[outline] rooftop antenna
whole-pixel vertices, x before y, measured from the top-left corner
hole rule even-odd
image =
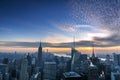
[[[41,39],[40,41],[40,48],[41,46]]]
[[[75,45],[76,47],[75,42],[75,35],[73,35],[73,44],[72,53],[71,60],[72,58],[71,65],[71,71],[73,71],[74,65],[75,54],[74,50],[75,52]]]
[[[41,41],[40,39],[40,43],[38,44],[40,44],[39,47],[41,47],[42,46]]]
[[[48,54],[48,49],[46,51]]]
[[[94,41],[92,41],[92,57],[95,57],[94,48]]]
[[[73,41],[73,47],[75,50],[75,36],[74,34]]]

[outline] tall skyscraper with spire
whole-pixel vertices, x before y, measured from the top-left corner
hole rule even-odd
[[[76,52],[75,47],[75,35],[73,38],[73,44],[71,50],[71,71],[73,71],[74,64],[75,52]]]
[[[91,62],[95,65],[99,64],[99,60],[98,57],[95,56],[94,43],[92,40],[92,56],[90,58]]]
[[[75,48],[75,35],[73,38],[73,44],[71,50],[71,60],[73,60],[74,52],[76,51]]]
[[[39,65],[42,64],[42,48],[41,41],[38,49],[38,61]]]

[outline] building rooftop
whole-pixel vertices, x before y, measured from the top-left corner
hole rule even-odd
[[[56,64],[56,62],[44,62],[44,64]]]
[[[8,65],[4,64],[0,63],[0,66],[6,66]]]
[[[66,72],[62,74],[67,78],[68,77],[81,77],[78,73],[74,72]]]

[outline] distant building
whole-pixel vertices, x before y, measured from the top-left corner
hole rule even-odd
[[[32,76],[35,72],[35,59],[36,61],[35,57],[32,57],[31,65],[32,63],[31,68],[31,74]]]
[[[0,80],[3,80],[3,75],[0,71]]]
[[[67,72],[71,71],[71,60],[68,60],[66,63],[66,70]]]
[[[63,73],[63,76],[61,80],[82,80],[82,77],[80,75],[75,72],[67,72]]]
[[[76,50],[73,48],[72,47],[71,58],[71,71],[75,71],[75,69],[79,67],[81,62],[80,59],[81,53]]]
[[[9,61],[8,58],[3,58],[3,64],[8,64]]]
[[[87,60],[87,55],[85,54],[80,54],[82,53],[76,50],[77,49],[71,48],[73,49],[71,53],[71,71],[79,72],[77,71],[80,70],[81,64]]]
[[[114,63],[115,65],[119,65],[120,67],[120,54],[117,54],[113,53],[113,57]]]
[[[5,64],[0,64],[0,71],[3,75],[4,74],[8,71],[8,66]]]
[[[56,73],[57,71],[56,66],[56,62],[44,62],[43,77],[43,80],[56,80]]]
[[[81,54],[80,58],[81,59],[79,60],[83,62],[87,60],[87,54]]]
[[[111,79],[110,78],[111,72],[111,65],[110,64],[106,64],[105,67],[105,76],[107,80]]]
[[[100,62],[99,58],[95,56],[94,43],[92,43],[92,49],[93,47],[92,52],[92,57],[91,55],[90,59],[94,65],[98,66]]]
[[[8,65],[6,64],[0,64],[0,69],[1,75],[3,80],[5,80],[6,75],[5,75],[8,71]]]
[[[9,73],[5,73],[5,78],[3,79],[7,80],[10,80],[10,76]]]
[[[71,48],[71,60],[73,60],[73,57],[76,51],[75,48]]]
[[[111,65],[110,55],[106,55],[105,65],[106,64],[107,65]]]
[[[120,80],[120,72],[118,71],[116,72],[111,72],[111,80]]]
[[[81,54],[81,52],[79,52],[79,51],[75,49],[75,38],[74,36],[73,47],[71,49],[71,71],[80,72],[82,68],[80,68],[82,63],[87,60],[87,55],[85,54]]]
[[[110,55],[106,55],[106,61],[110,61]]]
[[[98,80],[99,78],[98,72],[98,68],[94,65],[93,65],[91,61],[89,68],[88,69],[88,80]]]
[[[21,80],[28,80],[28,76],[27,67],[28,63],[27,58],[24,58],[21,64],[20,79]]]
[[[36,58],[34,57],[32,57],[32,59],[31,64],[35,66],[35,62]]]
[[[29,65],[31,65],[32,61],[32,59],[29,52],[27,56],[28,64]]]

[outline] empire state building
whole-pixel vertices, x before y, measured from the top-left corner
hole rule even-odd
[[[41,43],[40,41],[40,45],[38,49],[38,62],[40,66],[42,63],[42,48]]]

